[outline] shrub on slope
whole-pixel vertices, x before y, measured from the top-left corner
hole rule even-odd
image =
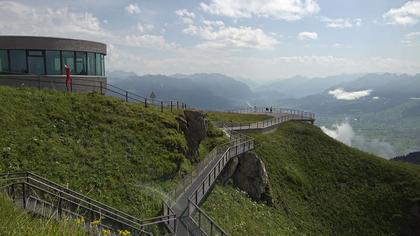
[[[206,212],[215,218],[218,223],[232,235],[405,235],[420,235],[420,221],[418,209],[420,205],[420,168],[402,163],[391,162],[349,147],[330,138],[315,126],[292,122],[286,122],[277,131],[270,134],[253,134],[257,141],[256,151],[265,163],[271,184],[271,192],[274,202],[273,209],[260,203],[254,203],[242,193],[236,191],[230,186],[217,186],[204,205]]]

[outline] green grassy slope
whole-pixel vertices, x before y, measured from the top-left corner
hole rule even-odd
[[[420,170],[417,166],[387,161],[344,145],[328,137],[318,127],[292,122],[286,122],[277,131],[270,134],[253,134],[257,141],[256,151],[265,163],[272,189],[271,194],[274,200],[274,207],[268,207],[261,203],[252,202],[246,195],[229,186],[217,186],[204,204],[204,210],[232,235],[416,235],[420,234],[420,219],[413,216],[412,212],[416,204],[420,205]]]
[[[162,113],[157,109],[134,104],[128,104],[117,99],[96,94],[71,94],[49,91],[39,91],[32,89],[15,89],[0,86],[0,172],[29,170],[90,196],[98,200],[142,218],[155,216],[161,208],[161,191],[174,186],[176,177],[183,171],[188,171],[190,164],[182,153],[186,147],[186,141],[178,126],[176,115],[169,112]]]
[[[59,222],[52,220],[45,220],[37,219],[32,217],[28,214],[23,211],[16,208],[10,199],[1,194],[0,195],[0,235],[15,236],[78,236],[87,235],[86,231],[79,225],[74,221],[68,221],[64,220]]]

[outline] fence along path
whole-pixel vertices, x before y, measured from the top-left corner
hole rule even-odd
[[[176,235],[211,235],[228,235],[216,222],[203,211],[199,206],[211,190],[218,177],[231,158],[237,156],[254,149],[254,139],[239,132],[239,131],[262,130],[279,125],[281,123],[291,120],[315,122],[315,114],[296,110],[276,109],[271,112],[253,110],[252,114],[269,114],[275,117],[271,119],[263,122],[261,124],[257,123],[241,126],[234,124],[219,124],[230,139],[228,143],[220,145],[213,149],[191,174],[186,176],[180,184],[169,196],[173,199],[169,205],[173,208],[178,219],[176,227]],[[248,111],[242,111],[239,113],[252,113]]]
[[[94,234],[100,234],[107,231],[112,235],[120,235],[118,230],[128,230],[131,235],[154,235],[150,232],[164,232],[167,225],[174,225],[176,220],[175,214],[170,210],[165,216],[142,220],[83,195],[30,172],[24,172],[20,173],[6,173],[0,174],[0,191],[4,191],[17,205],[27,211],[39,216],[50,219],[67,218],[73,219],[77,222],[82,225],[90,232]],[[163,205],[163,212],[168,211],[169,206]]]
[[[86,92],[92,91],[93,92],[99,92],[100,94],[115,97],[123,100],[127,102],[140,103],[147,107],[151,106],[161,108],[159,109],[163,112],[165,108],[171,111],[182,109],[187,109],[186,103],[180,101],[174,100],[167,100],[153,99],[145,97],[124,89],[118,87],[108,83],[104,83],[99,81],[93,84],[92,83],[88,83],[82,79],[73,76],[71,87],[77,88]],[[56,89],[61,91],[66,90],[66,86],[65,81],[44,79],[44,77],[36,75],[31,75],[27,78],[19,77],[18,82],[16,82],[16,86],[21,87],[29,87],[38,88],[39,90],[48,88],[49,89]],[[0,80],[16,81],[16,78],[13,76],[18,76],[19,74],[11,75],[7,77],[1,77]]]

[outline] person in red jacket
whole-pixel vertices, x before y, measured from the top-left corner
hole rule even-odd
[[[66,63],[64,66],[66,77],[66,82],[65,80],[67,91],[73,92],[72,91],[72,84],[71,73],[70,73],[71,71],[68,65]]]

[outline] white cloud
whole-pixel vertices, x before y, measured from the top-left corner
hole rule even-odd
[[[175,11],[175,14],[181,18],[185,24],[192,24],[194,23],[195,13],[189,11],[185,9],[179,9]]]
[[[89,37],[95,35],[100,37],[106,34],[100,25],[100,20],[90,13],[86,12],[71,12],[68,8],[54,9],[49,8],[39,9],[35,9],[19,3],[9,1],[5,1],[0,4],[0,34],[31,35],[47,35],[64,36],[70,34],[77,37],[85,36]]]
[[[141,10],[137,3],[133,3],[135,4],[130,4],[128,5],[124,8],[126,12],[127,11],[130,14],[137,14],[141,13]]]
[[[352,127],[349,122],[343,122],[345,123],[338,124],[334,124],[331,130],[323,126],[321,128],[324,133],[333,138],[347,145],[351,146],[352,140],[354,138],[355,134]]]
[[[91,13],[85,12],[73,12],[66,8],[59,9],[43,8],[33,8],[20,3],[5,1],[0,4],[0,34],[19,35],[33,35],[78,38],[102,42],[110,44],[121,45],[128,45],[145,48],[162,49],[175,48],[174,44],[166,42],[164,38],[160,35],[140,34],[129,34],[125,35],[115,34],[103,28],[100,23],[101,21]],[[146,29],[150,29],[150,26],[145,26]]]
[[[361,135],[356,133],[350,123],[346,119],[346,121],[339,123],[333,125],[330,129],[323,126],[321,128],[322,131],[329,136],[347,145],[358,148],[365,151],[369,152],[387,159],[397,156],[394,147],[389,143],[383,140],[375,139],[368,139]]]
[[[307,0],[303,1],[299,0],[250,0],[246,1],[240,0],[211,0],[210,4],[202,3],[200,5],[202,10],[211,14],[225,16],[233,18],[249,18],[255,16],[260,17],[280,19],[288,21],[292,21],[299,20],[306,16],[318,13],[320,9],[316,0]]]
[[[362,19],[358,18],[353,19],[347,18],[341,18],[333,19],[325,17],[322,17],[321,20],[322,22],[326,23],[326,26],[332,28],[337,28],[341,29],[346,28],[351,28],[355,26],[361,26],[362,22]]]
[[[348,92],[341,88],[337,88],[339,89],[332,90],[327,93],[331,95],[332,95],[338,100],[357,100],[363,97],[369,96],[372,91],[371,89],[358,91],[350,92]]]
[[[275,38],[265,33],[262,29],[242,26],[236,27],[226,26],[223,21],[218,21],[202,20],[202,22],[194,23],[195,14],[183,9],[175,12],[183,21],[187,27],[182,30],[186,34],[199,37],[204,41],[196,46],[199,48],[205,49],[214,48],[244,48],[267,49],[271,49],[279,43]]]
[[[186,9],[179,9],[175,11],[175,14],[178,16],[182,17],[195,18],[195,13],[191,12],[190,12]]]
[[[397,25],[412,25],[417,24],[420,18],[420,1],[416,0],[412,0],[407,2],[402,6],[399,8],[394,8],[390,9],[387,13],[383,14],[383,18],[385,19],[388,24]]]
[[[318,34],[315,32],[300,32],[297,37],[298,37],[299,40],[316,40],[318,38]]]
[[[407,45],[410,46],[416,46],[420,45],[420,32],[413,32],[406,34],[403,40],[401,40],[402,43]]]
[[[137,26],[138,30],[142,33],[149,31],[152,31],[154,29],[154,25],[150,24],[146,24],[138,23]]]
[[[136,35],[132,34],[134,35],[126,35],[118,38],[117,44],[128,46],[137,47],[149,48],[160,49],[167,49],[176,48],[177,46],[176,44],[172,43],[168,43],[163,36],[159,35],[149,35],[151,34]]]

